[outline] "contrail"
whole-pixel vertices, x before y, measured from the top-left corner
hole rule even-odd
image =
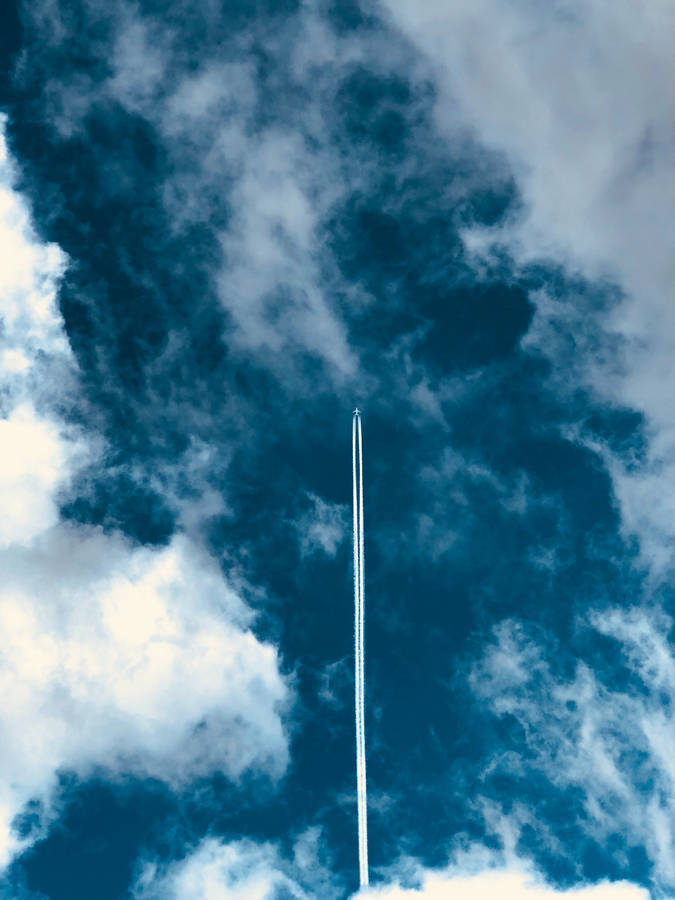
[[[360,415],[357,408],[353,416],[352,444],[353,468],[353,520],[355,624],[355,697],[356,762],[357,782],[358,834],[360,886],[368,886],[367,796],[366,787],[365,731],[364,718],[364,617],[365,594],[364,565],[363,492],[362,437]]]

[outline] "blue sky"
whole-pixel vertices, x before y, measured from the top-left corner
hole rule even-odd
[[[671,395],[675,317],[672,293],[673,8],[667,3],[511,0],[174,2],[37,1],[4,7],[0,205],[0,558],[0,698],[0,889],[17,900],[355,897],[358,893],[354,754],[351,561],[351,411],[358,404],[363,416],[366,548],[366,714],[372,895],[381,897],[636,900],[674,896],[675,663],[671,649],[675,521],[675,409]]]

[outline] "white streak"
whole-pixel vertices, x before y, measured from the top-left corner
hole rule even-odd
[[[362,437],[360,416],[355,412],[353,419],[352,443],[353,467],[353,516],[355,624],[355,715],[358,827],[359,862],[360,882],[361,887],[368,886],[367,808],[364,710],[364,613],[365,593],[364,568],[363,491]]]

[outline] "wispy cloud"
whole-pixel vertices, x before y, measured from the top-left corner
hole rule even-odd
[[[333,558],[349,531],[349,511],[346,505],[329,502],[314,493],[308,493],[307,498],[311,506],[294,521],[300,542],[302,556],[307,556],[319,553],[323,553]]]
[[[161,193],[171,230],[187,239],[190,227],[206,228],[213,243],[211,262],[217,294],[227,315],[228,341],[232,349],[238,347],[247,358],[267,355],[267,365],[279,375],[291,376],[297,356],[308,354],[326,364],[330,378],[341,382],[357,373],[358,360],[348,342],[345,324],[335,301],[335,286],[327,279],[321,224],[344,187],[339,156],[328,145],[316,90],[307,97],[304,79],[310,66],[319,85],[326,81],[325,67],[336,69],[363,54],[356,43],[339,48],[328,30],[321,31],[327,43],[315,45],[315,59],[300,42],[283,40],[280,34],[261,25],[230,39],[230,49],[224,54],[221,40],[204,47],[197,71],[183,49],[186,27],[180,16],[174,19],[138,14],[125,3],[108,6],[86,5],[83,14],[104,22],[110,67],[99,76],[49,77],[43,96],[45,120],[63,139],[86,131],[89,118],[113,104],[151,124],[168,158]],[[269,115],[251,54],[257,40],[280,62],[279,73],[296,102]],[[45,3],[52,16],[36,15],[30,23],[54,60],[68,55],[68,29],[52,27],[66,15],[56,4]],[[294,30],[320,28],[320,19],[308,8],[293,18]],[[119,189],[127,175],[120,169],[116,175]],[[203,9],[204,23],[208,29],[210,11]],[[281,32],[290,27],[279,18]]]
[[[430,3],[421,7],[397,0],[385,3],[394,20],[423,52],[433,71],[437,89],[436,120],[450,140],[467,127],[485,144],[502,153],[514,173],[522,204],[518,212],[495,227],[465,230],[465,246],[479,258],[507,248],[519,265],[551,264],[596,285],[595,300],[571,285],[556,298],[553,284],[534,296],[540,321],[528,339],[559,368],[559,383],[589,389],[602,403],[633,408],[645,416],[649,443],[644,459],[611,467],[617,499],[627,530],[643,544],[643,560],[660,578],[672,568],[672,474],[675,463],[675,417],[669,389],[675,328],[671,223],[675,189],[670,173],[675,137],[672,127],[673,97],[666,87],[673,79],[674,67],[669,38],[675,24],[674,8],[666,1],[636,7],[632,2],[540,4],[485,0],[479,3]],[[553,326],[541,328],[548,316]]]
[[[675,837],[671,808],[675,774],[668,749],[674,736],[675,664],[669,638],[672,631],[672,620],[656,610],[609,609],[591,614],[583,627],[589,631],[587,646],[596,651],[578,662],[568,675],[552,662],[556,651],[516,622],[504,622],[496,629],[495,640],[473,672],[472,681],[476,695],[487,701],[496,715],[519,723],[523,740],[492,760],[491,768],[523,779],[538,771],[558,791],[578,790],[581,804],[576,813],[575,826],[604,846],[612,835],[621,834],[629,847],[645,847],[658,884],[668,891],[675,882],[671,850]],[[608,642],[608,649],[597,640],[599,634]],[[626,852],[617,846],[618,860]]]
[[[139,900],[190,900],[195,897],[221,897],[226,900],[264,900],[272,896],[282,896],[299,900],[320,897],[330,900],[343,896],[339,883],[325,862],[320,830],[310,829],[296,838],[290,856],[285,858],[278,844],[244,840],[228,842],[207,839],[183,860],[163,867],[147,863],[139,878],[134,895]]]

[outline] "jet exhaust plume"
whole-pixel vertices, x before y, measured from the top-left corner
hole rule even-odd
[[[365,731],[364,718],[364,616],[365,594],[364,567],[363,488],[362,436],[360,412],[357,407],[353,415],[352,444],[353,472],[353,522],[355,641],[355,711],[358,837],[360,887],[368,886],[367,796],[366,785]]]

